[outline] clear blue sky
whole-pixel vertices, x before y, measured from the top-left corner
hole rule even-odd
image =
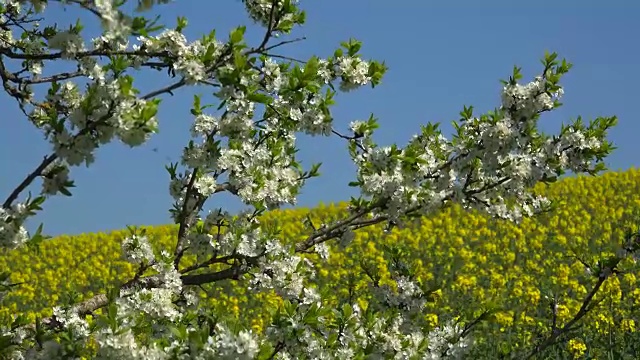
[[[381,127],[376,139],[382,144],[403,143],[427,121],[441,121],[447,130],[451,120],[456,119],[463,105],[473,105],[483,112],[498,105],[500,86],[498,80],[508,77],[513,65],[522,66],[526,77],[531,77],[541,69],[539,61],[545,50],[556,51],[576,65],[564,81],[566,91],[565,106],[541,120],[544,131],[557,131],[561,123],[580,115],[588,119],[598,116],[619,115],[619,125],[610,136],[619,148],[607,162],[612,170],[636,167],[640,164],[640,120],[635,109],[640,98],[640,45],[636,36],[640,33],[640,6],[630,1],[581,1],[579,6],[545,0],[531,3],[507,1],[462,1],[438,2],[411,0],[395,1],[301,1],[308,12],[308,24],[295,33],[307,37],[306,41],[289,47],[283,53],[300,57],[330,55],[341,41],[354,37],[364,42],[363,56],[386,61],[390,69],[381,86],[340,96],[334,111],[337,127],[344,129],[351,120],[366,119],[372,112],[380,119]],[[167,223],[172,200],[168,194],[168,177],[164,167],[168,160],[176,160],[188,138],[187,130],[191,119],[188,111],[193,90],[165,98],[160,115],[160,132],[146,146],[132,150],[116,142],[99,150],[96,163],[90,168],[73,168],[72,175],[77,184],[72,197],[55,197],[45,203],[45,211],[30,224],[29,229],[44,221],[46,233],[54,235],[119,229],[129,224],[144,225]],[[0,134],[0,193],[3,199],[49,150],[49,145],[20,115],[14,103],[1,93],[2,127]],[[343,140],[323,138],[301,140],[301,157],[305,164],[322,161],[324,176],[309,182],[299,200],[300,206],[313,206],[321,202],[346,200],[355,191],[346,185],[355,175]],[[192,39],[215,28],[223,39],[232,27],[248,23],[239,0],[200,1],[183,0],[160,8],[166,24],[173,25],[177,15],[187,16],[190,23],[187,33]],[[145,75],[138,80],[149,86],[159,86],[171,79]],[[228,197],[220,197],[211,204],[238,210],[240,205]],[[77,13],[54,11],[48,21],[74,18]],[[249,38],[255,41],[259,37],[258,29],[249,27]]]

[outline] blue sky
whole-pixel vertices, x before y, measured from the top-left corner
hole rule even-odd
[[[505,1],[462,1],[434,2],[411,0],[385,1],[345,0],[303,1],[303,6],[308,12],[308,24],[294,33],[308,39],[284,49],[283,54],[302,57],[331,55],[340,42],[353,37],[364,42],[362,52],[365,57],[385,61],[390,68],[380,87],[339,95],[334,112],[337,127],[344,129],[351,120],[365,119],[373,112],[380,120],[381,128],[376,137],[379,144],[404,143],[426,122],[442,122],[446,130],[464,105],[472,105],[482,112],[498,105],[500,85],[498,80],[509,76],[513,65],[522,66],[526,79],[534,76],[541,68],[539,61],[545,50],[556,51],[575,65],[565,79],[565,106],[542,119],[541,126],[547,132],[557,131],[562,123],[581,115],[588,120],[598,116],[618,115],[620,124],[609,135],[619,149],[607,160],[611,170],[626,169],[640,165],[640,143],[637,139],[640,124],[635,107],[640,96],[639,44],[635,35],[640,34],[640,5],[632,6],[630,1],[583,1],[574,6],[546,0],[532,3]],[[112,143],[98,151],[96,163],[90,167],[73,168],[72,175],[77,184],[72,197],[54,197],[46,202],[44,212],[33,219],[29,229],[44,221],[46,233],[53,235],[121,229],[128,225],[147,225],[168,223],[172,200],[168,194],[168,176],[163,166],[170,160],[176,161],[187,139],[191,117],[188,111],[193,94],[205,90],[188,90],[164,99],[160,114],[160,132],[142,148],[130,149],[121,143]],[[36,165],[50,149],[39,133],[20,115],[15,104],[3,92],[0,98],[3,119],[0,134],[0,193],[5,197]],[[323,176],[309,182],[299,199],[299,206],[313,206],[319,203],[344,200],[356,193],[346,185],[355,175],[343,139],[303,138],[300,143],[303,163],[323,162]],[[248,23],[240,0],[198,1],[183,0],[158,8],[165,24],[173,26],[177,15],[189,18],[188,37],[194,38],[215,28],[219,37],[224,39],[232,27]],[[142,89],[161,86],[172,79],[143,73],[139,79]],[[64,12],[55,9],[47,15],[46,22],[75,19],[80,13],[72,10]],[[223,196],[213,200],[210,204],[236,210],[241,207],[234,199]],[[260,29],[249,25],[248,38],[255,43],[260,35]],[[81,20],[92,20],[85,15],[80,15]]]

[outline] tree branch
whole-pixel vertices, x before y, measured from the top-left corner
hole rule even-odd
[[[525,357],[515,357],[513,358],[530,359],[540,352],[554,344],[558,338],[572,330],[575,324],[583,318],[588,312],[590,308],[589,307],[594,297],[604,283],[611,274],[603,271],[599,276],[598,280],[590,292],[586,296],[579,310],[574,317],[561,328],[553,329],[552,333],[547,338],[541,342]]]
[[[45,168],[55,161],[59,157],[54,153],[45,157],[38,167],[27,176],[11,193],[6,199],[3,204],[3,208],[7,208],[11,207],[11,204],[16,200],[20,193],[26,189],[37,177],[41,175]]]

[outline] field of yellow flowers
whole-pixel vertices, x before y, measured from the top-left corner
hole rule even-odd
[[[609,172],[600,176],[568,178],[550,186],[541,186],[536,190],[560,203],[554,211],[516,224],[497,220],[453,206],[404,227],[385,232],[381,226],[358,231],[355,241],[345,250],[334,249],[327,262],[318,262],[318,288],[333,289],[336,302],[355,295],[364,307],[369,299],[367,270],[375,269],[381,276],[381,283],[388,281],[388,256],[383,249],[390,247],[401,248],[406,255],[405,260],[417,269],[419,280],[434,289],[434,296],[424,316],[435,326],[452,315],[469,322],[485,311],[490,311],[492,315],[478,325],[476,351],[486,357],[497,358],[524,346],[531,346],[538,337],[549,333],[555,316],[556,326],[561,326],[574,316],[597,279],[584,267],[617,252],[627,230],[636,229],[640,218],[640,170],[634,169],[622,172]],[[0,254],[0,271],[10,271],[12,282],[23,283],[3,299],[0,305],[0,323],[6,322],[12,314],[50,315],[52,305],[89,298],[117,281],[126,281],[134,274],[133,266],[120,259],[120,241],[129,233],[123,230],[105,234],[101,233],[58,237],[42,243],[38,252],[26,248]],[[640,358],[640,338],[638,331],[640,316],[640,268],[629,258],[619,266],[624,272],[606,281],[594,299],[599,304],[581,322],[581,327],[544,356],[549,359],[564,358]],[[261,331],[269,319],[266,309],[279,306],[278,297],[273,294],[251,294],[241,282],[227,281],[206,286],[202,293],[203,300],[217,310],[252,325],[256,331]],[[303,221],[308,215],[317,223],[337,218],[344,210],[344,205],[329,205],[316,208],[274,211],[263,216],[262,223],[275,222],[281,224],[283,241],[294,242],[304,236]],[[145,228],[156,249],[173,249],[177,229],[174,225]],[[557,304],[554,317],[550,304],[554,298]]]

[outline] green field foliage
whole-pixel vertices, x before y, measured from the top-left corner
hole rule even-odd
[[[539,187],[535,190],[558,202],[556,210],[516,224],[498,220],[454,206],[387,232],[380,226],[360,230],[352,244],[344,250],[334,248],[328,260],[322,261],[314,254],[305,255],[317,260],[317,286],[331,295],[334,302],[357,301],[365,308],[370,297],[368,272],[379,273],[381,284],[389,281],[388,265],[392,259],[384,249],[388,247],[400,249],[406,262],[417,269],[420,282],[434,290],[425,316],[434,327],[452,317],[468,322],[489,310],[492,315],[476,326],[476,351],[485,358],[496,358],[523,346],[529,346],[541,335],[548,334],[552,326],[551,298],[557,298],[556,325],[561,326],[574,316],[597,279],[586,271],[584,263],[591,264],[617,252],[627,230],[635,228],[640,217],[640,170],[633,169],[622,172],[609,172],[600,176],[567,178],[552,185]],[[0,307],[0,321],[7,324],[12,315],[25,314],[32,318],[51,315],[51,307],[65,302],[82,300],[101,292],[108,286],[132,278],[136,268],[121,259],[120,241],[129,234],[125,231],[56,237],[41,244],[38,252],[26,248],[1,253],[0,270],[11,272],[11,281],[22,284],[5,296]],[[608,279],[594,298],[598,305],[580,322],[581,326],[567,339],[544,355],[548,358],[638,358],[640,354],[640,337],[638,333],[640,310],[639,268],[632,259],[627,259],[619,266],[623,273]],[[262,331],[269,320],[269,310],[280,306],[279,298],[274,294],[250,292],[243,281],[226,281],[203,287],[201,291],[203,302],[225,316],[250,325],[257,331]],[[263,223],[278,223],[282,229],[281,238],[289,244],[303,239],[308,232],[303,223],[308,214],[315,224],[339,218],[344,211],[344,204],[321,206],[317,208],[273,211],[261,217]],[[176,226],[144,227],[156,249],[173,251],[177,230]],[[186,257],[184,267],[195,259]]]

